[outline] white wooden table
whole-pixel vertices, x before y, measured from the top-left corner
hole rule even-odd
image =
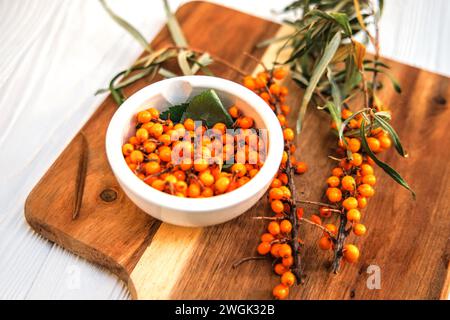
[[[27,0],[14,1],[0,0],[0,299],[129,299],[127,289],[114,275],[75,256],[35,234],[24,221],[23,210],[26,196],[67,144],[91,115],[104,97],[93,95],[96,89],[103,87],[116,71],[126,67],[141,53],[141,48],[107,16],[97,1]],[[384,56],[450,76],[450,0],[387,0],[381,24],[381,36],[382,52]],[[149,40],[154,37],[165,21],[162,2],[154,0],[110,0],[110,5],[125,18],[133,23]],[[218,2],[269,19],[280,19],[271,13],[271,9],[280,9],[291,0],[280,1],[260,0],[256,6],[254,1],[224,0]],[[184,1],[171,0],[173,10]]]

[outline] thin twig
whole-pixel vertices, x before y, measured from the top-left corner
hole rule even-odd
[[[251,257],[246,257],[239,260],[235,262],[232,266],[233,269],[237,268],[240,265],[245,262],[255,260],[263,260],[268,259],[264,256],[249,256]]]
[[[325,227],[310,220],[302,217],[300,220],[301,221],[305,222],[318,228],[327,233],[333,241],[335,241],[335,237],[336,235],[332,233],[327,229]]]
[[[297,203],[310,204],[319,206],[323,206],[329,208],[333,210],[338,210],[336,211],[340,212],[335,206],[322,202],[313,201],[303,200],[296,200]]]

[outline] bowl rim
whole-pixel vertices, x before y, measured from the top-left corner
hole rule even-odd
[[[162,207],[189,213],[204,212],[221,210],[235,206],[253,197],[272,181],[279,168],[281,162],[284,145],[282,130],[277,118],[265,101],[252,91],[239,84],[232,81],[216,77],[206,76],[180,76],[155,82],[141,89],[129,97],[118,109],[114,114],[107,128],[105,143],[107,157],[112,170],[121,185],[125,185],[131,192],[149,202],[154,203]],[[186,198],[170,195],[152,188],[133,174],[126,164],[121,149],[123,141],[123,129],[137,111],[150,97],[160,94],[166,86],[170,85],[176,81],[186,81],[194,88],[199,87],[219,90],[237,97],[250,106],[259,114],[268,132],[269,147],[266,160],[257,175],[244,185],[228,193],[206,198]]]

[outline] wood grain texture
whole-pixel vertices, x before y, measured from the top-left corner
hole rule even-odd
[[[0,112],[0,147],[2,151],[0,161],[0,245],[0,299],[128,299],[129,295],[125,285],[105,269],[91,263],[48,241],[30,229],[23,216],[24,204],[27,195],[103,100],[102,96],[93,97],[93,92],[106,84],[115,71],[128,66],[140,52],[140,46],[109,18],[97,1],[44,0],[0,1],[0,38],[2,43],[0,53]],[[385,1],[385,9],[381,22],[382,54],[388,57],[443,74],[450,75],[449,42],[444,40],[450,36],[450,3],[446,0],[416,0],[400,1]],[[152,39],[165,22],[164,11],[160,1],[137,0],[107,0],[112,7],[141,31],[147,39]],[[262,0],[257,2],[237,0],[210,0],[242,11],[272,20],[281,21],[282,16],[272,14],[272,9],[279,10],[292,0]],[[187,0],[170,0],[171,7],[175,8]],[[79,278],[78,286],[73,286],[73,278]]]
[[[439,148],[439,142],[449,140],[448,132],[429,125],[430,122],[448,122],[449,79],[391,61],[393,71],[403,84],[404,93],[397,97],[387,85],[380,93],[394,111],[394,122],[411,156],[408,160],[400,160],[392,153],[386,154],[387,160],[398,168],[419,194],[416,202],[411,201],[409,194],[384,176],[380,177],[377,189],[379,193],[370,204],[364,216],[365,223],[369,228],[369,236],[357,240],[363,252],[359,264],[345,266],[339,276],[331,275],[327,270],[330,254],[319,252],[313,243],[319,235],[307,226],[302,226],[302,236],[308,244],[301,253],[307,279],[305,284],[294,291],[291,297],[301,299],[344,299],[348,298],[371,299],[392,299],[439,298],[446,276],[448,258],[445,252],[450,223],[446,217],[449,205],[444,193],[450,186],[447,180],[449,149]],[[154,282],[158,277],[157,260],[153,260],[162,243],[168,248],[174,243],[163,241],[170,227],[159,223],[139,210],[123,195],[110,171],[103,153],[89,159],[85,195],[79,218],[72,223],[67,205],[74,193],[74,185],[66,182],[75,180],[80,143],[75,138],[28,198],[25,211],[28,222],[43,235],[90,260],[105,266],[124,280],[132,282],[134,297],[189,298],[240,298],[263,299],[270,298],[270,289],[278,279],[270,276],[270,262],[249,262],[236,269],[230,268],[233,263],[244,256],[253,255],[258,235],[264,230],[264,224],[250,218],[266,211],[268,206],[265,200],[237,219],[225,224],[187,233],[188,251],[176,259],[168,259],[167,270],[173,270],[176,281],[168,282],[166,289]],[[217,10],[213,5],[205,3],[192,3],[181,8],[177,15],[190,43],[197,48],[206,48],[250,72],[255,66],[233,49],[237,47],[261,57],[264,50],[253,51],[254,44],[277,31],[279,27],[275,24],[226,9]],[[332,164],[327,157],[335,141],[329,132],[325,115],[319,112],[310,112],[306,120],[306,127],[300,142],[301,158],[311,164],[311,173],[295,179],[301,197],[307,199],[320,199],[324,190],[318,181],[324,181]],[[83,129],[89,140],[89,149],[103,149],[103,141],[107,123],[115,109],[111,100],[107,99]],[[366,286],[366,269],[371,263],[381,267],[382,290],[369,290]],[[103,204],[98,195],[105,189],[115,190],[118,194],[117,201]],[[201,26],[208,26],[207,34],[211,37],[222,35],[223,40],[211,49],[209,38],[195,31]],[[288,104],[297,105],[302,94],[289,82],[291,96]],[[156,47],[167,44],[168,34],[165,28],[152,43]],[[218,75],[237,80],[230,70],[219,66],[215,71]],[[132,88],[128,94],[147,84],[143,82]],[[317,148],[317,141],[325,141],[324,148]],[[427,147],[423,145],[423,136],[428,137]],[[229,31],[223,36],[223,27]],[[139,290],[146,293],[140,297]],[[430,149],[435,151],[430,157]]]

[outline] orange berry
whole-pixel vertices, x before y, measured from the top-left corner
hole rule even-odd
[[[362,164],[363,160],[362,156],[360,155],[362,154],[356,153],[352,153],[352,157],[353,159],[349,162],[353,165],[356,166],[360,166]]]
[[[354,191],[356,187],[356,184],[354,178],[351,176],[344,176],[342,179],[342,189],[346,190],[347,191]]]
[[[156,149],[157,146],[155,142],[150,141],[146,141],[143,146],[144,149],[146,153],[153,153]]]
[[[170,147],[166,146],[162,146],[158,149],[159,153],[159,157],[162,161],[169,162],[171,161],[172,151]]]
[[[331,212],[330,208],[325,207],[321,207],[319,212],[321,217],[327,218],[331,217],[332,213],[332,210]]]
[[[342,197],[342,193],[340,189],[336,188],[328,188],[327,191],[327,196],[329,201],[333,203],[341,201]]]
[[[330,250],[332,247],[332,241],[328,236],[324,236],[319,239],[318,244],[319,248],[323,250]]]
[[[382,136],[378,138],[378,139],[380,143],[380,147],[383,149],[389,149],[391,147],[392,143],[392,142],[389,136],[387,135],[382,135]]]
[[[149,135],[149,134],[147,130],[143,128],[139,128],[136,132],[136,137],[138,140],[138,141],[142,143],[143,142],[148,139]]]
[[[355,153],[359,151],[361,146],[361,143],[359,139],[355,138],[351,138],[348,142],[348,146],[346,147],[353,153]]]
[[[281,97],[279,97],[280,101],[284,102],[283,101],[285,100],[283,99],[285,95],[286,96],[289,92],[288,88],[284,86],[281,86],[280,89],[280,93]]]
[[[281,107],[281,111],[284,112],[282,113],[286,115],[290,113],[291,108],[287,105],[282,105]]]
[[[165,186],[165,181],[164,181],[160,179],[156,179],[158,180],[154,180],[151,185],[154,188],[160,191],[163,191]]]
[[[343,253],[345,260],[350,263],[354,263],[358,260],[359,256],[359,250],[355,245],[351,244],[348,244],[344,246]]]
[[[235,163],[231,168],[231,172],[240,177],[244,176],[247,172],[247,170],[244,164],[240,163]]]
[[[288,183],[288,177],[286,173],[280,173],[279,175],[278,173],[278,178],[281,182],[283,185],[287,185]]]
[[[289,287],[283,284],[278,284],[280,285],[275,286],[272,293],[276,300],[283,300],[287,298],[289,294]]]
[[[288,268],[293,265],[294,261],[293,257],[292,256],[288,256],[290,257],[282,258],[282,262],[283,266],[287,267]]]
[[[208,162],[208,160],[203,158],[199,158],[194,161],[194,169],[199,172],[203,171],[207,169],[209,165]]]
[[[286,272],[289,271],[288,268],[286,268],[283,264],[279,263],[277,264],[275,264],[274,268],[274,272],[277,274],[281,276],[282,275]]]
[[[292,256],[292,250],[290,246],[291,245],[286,244],[282,244],[280,247],[278,252],[281,258],[285,258],[291,256]]]
[[[290,221],[288,220],[282,220],[280,224],[280,228],[281,232],[288,234],[289,233],[292,231],[292,225]]]
[[[275,221],[271,221],[268,226],[268,230],[270,233],[270,234],[274,235],[274,236],[279,234],[281,232],[279,223]]]
[[[342,205],[346,210],[356,209],[358,207],[358,203],[356,198],[352,197],[349,197],[343,200]]]
[[[286,70],[282,68],[278,68],[273,71],[273,77],[278,80],[281,80],[286,76],[287,72]]]
[[[153,137],[157,138],[162,134],[164,130],[163,125],[159,123],[155,123],[150,129],[150,132],[149,132]]]
[[[329,231],[331,234],[335,235],[337,232],[337,227],[333,224],[326,224],[325,227],[325,229]],[[327,233],[324,234],[327,235]]]
[[[340,183],[340,179],[338,177],[334,176],[330,176],[327,180],[328,181],[326,181],[330,188],[331,187],[338,187]]]
[[[199,176],[200,181],[206,186],[209,187],[213,185],[215,181],[214,176],[210,173],[206,171],[204,172],[202,172]]]
[[[281,200],[284,196],[284,192],[279,188],[271,188],[269,192],[269,199],[272,200]]]
[[[287,286],[291,286],[295,284],[296,278],[292,272],[288,271],[284,273],[281,278],[281,283]]]
[[[142,111],[140,111],[137,115],[137,119],[139,123],[146,123],[150,122],[150,121],[152,117],[150,112],[146,110]]]
[[[271,187],[272,188],[276,188],[282,186],[282,185],[281,181],[277,178],[275,178],[272,180]]]
[[[294,131],[290,128],[285,128],[283,131],[283,135],[285,140],[287,141],[291,141],[294,140]]]
[[[149,175],[154,174],[160,172],[161,170],[160,164],[158,162],[150,161],[152,162],[147,162],[145,165],[145,170],[148,176]]]
[[[171,136],[167,134],[162,134],[162,135],[158,137],[158,141],[159,141],[163,144],[167,146],[171,144],[172,140],[171,142]]]
[[[212,197],[214,194],[214,192],[212,188],[210,187],[205,187],[202,192],[201,195],[203,197]]]
[[[282,244],[277,243],[275,244],[273,244],[270,252],[273,257],[277,258],[281,257],[279,255],[279,249],[281,245]]]
[[[201,188],[199,184],[197,183],[191,183],[188,187],[187,193],[189,197],[194,198],[196,198],[200,196],[201,192]]]
[[[301,208],[297,208],[297,217],[299,220],[302,219],[304,212],[303,208],[299,207]]]
[[[344,175],[343,169],[338,167],[334,168],[333,167],[332,174],[334,176],[340,177]]]
[[[358,187],[358,191],[360,195],[368,198],[373,196],[375,192],[373,188],[368,184],[362,184]]]
[[[253,127],[254,122],[252,118],[244,116],[238,119],[238,126],[242,128],[243,129],[249,129],[249,128]]]
[[[375,185],[376,183],[376,177],[373,175],[366,175],[364,176],[363,176],[361,181],[362,181],[363,184],[367,184],[371,186]]]
[[[127,143],[122,146],[122,152],[124,156],[128,156],[133,152],[134,148],[133,144]]]
[[[175,190],[184,194],[187,192],[188,186],[186,182],[184,181],[177,181],[175,184]]]
[[[257,250],[260,255],[265,255],[270,252],[271,246],[269,242],[262,242],[258,245]]]
[[[271,203],[271,207],[274,212],[276,213],[280,213],[284,211],[284,207],[283,203],[279,200],[273,200]]]
[[[310,220],[316,224],[321,225],[322,225],[322,221],[320,217],[314,214],[312,216],[311,214]]]
[[[361,165],[361,169],[360,172],[362,176],[369,175],[373,175],[374,173],[373,167],[369,164],[364,163],[364,164]]]
[[[231,117],[235,119],[238,118],[240,113],[238,108],[235,106],[233,106],[228,109],[228,113],[229,113]]]
[[[255,90],[256,86],[255,80],[250,76],[248,76],[244,77],[243,85],[250,90]]]
[[[358,223],[353,226],[353,233],[357,236],[362,236],[366,233],[366,229],[365,225],[361,224]]]
[[[269,89],[270,93],[276,96],[280,94],[280,86],[278,84],[274,83],[270,85]]]
[[[304,162],[297,162],[296,167],[296,173],[301,174],[306,172],[308,168],[307,164]]]
[[[269,103],[270,101],[270,96],[268,92],[265,91],[261,93],[260,96],[266,103]]]
[[[367,138],[367,143],[369,147],[370,150],[375,153],[380,151],[380,141],[376,138],[372,137],[368,137],[370,138]]]
[[[367,198],[365,197],[360,196],[357,198],[358,202],[358,208],[361,209],[365,208],[367,205]]]
[[[159,111],[155,108],[149,108],[147,111],[150,113],[153,119],[158,119],[159,117]]]
[[[269,242],[269,243],[273,241],[276,238],[270,233],[264,233],[261,237],[261,241],[264,242]]]
[[[357,209],[349,209],[346,215],[348,220],[352,222],[359,222],[361,218],[361,214],[359,210]]]
[[[224,193],[228,188],[231,182],[229,178],[227,177],[221,177],[215,182],[214,187],[215,185],[215,190],[219,193]]]
[[[147,156],[147,157],[149,161],[151,161],[155,162],[160,163],[160,159],[158,155],[156,153],[152,153]]]
[[[135,145],[139,143],[138,139],[134,136],[130,137],[128,142],[133,145]]]
[[[137,164],[143,162],[144,158],[144,156],[142,152],[138,150],[133,150],[130,155],[130,159],[131,163]]]
[[[347,109],[342,109],[341,114],[342,119],[346,120],[347,119],[353,114],[353,112]]]

